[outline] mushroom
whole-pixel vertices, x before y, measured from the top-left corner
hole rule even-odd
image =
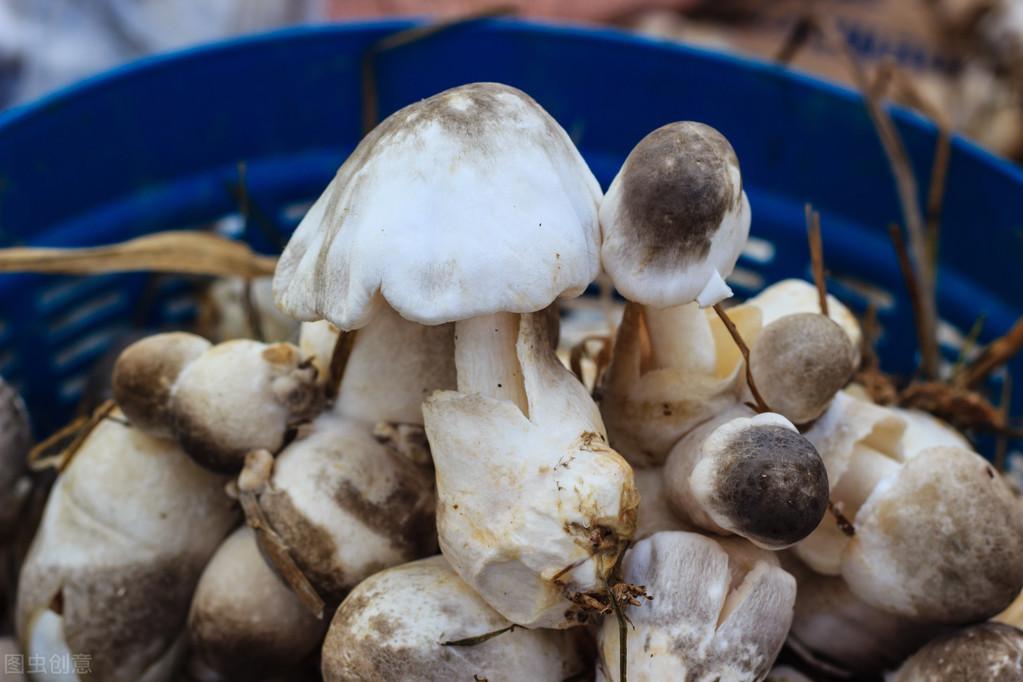
[[[135,425],[159,437],[173,435],[192,458],[215,472],[228,473],[240,470],[246,453],[255,449],[279,450],[285,443],[289,430],[317,413],[321,405],[322,392],[316,383],[316,371],[294,345],[283,343],[268,345],[253,340],[239,339],[211,346],[205,340],[190,334],[174,333],[153,336],[129,346],[116,362],[113,386],[115,399]]]
[[[200,300],[199,318],[197,326],[203,335],[217,342],[243,338],[272,342],[292,341],[299,324],[275,307],[272,290],[272,277],[258,277],[248,281],[241,278],[218,278],[213,282]]]
[[[987,622],[974,625],[967,628],[940,636],[927,644],[901,665],[891,678],[892,682],[971,682],[982,680],[989,682],[1016,682],[1023,678],[1023,630],[1004,624]]]
[[[602,264],[618,290],[632,303],[626,312],[603,393],[602,410],[607,419],[612,442],[633,463],[649,465],[661,464],[672,445],[691,427],[737,399],[737,362],[723,363],[706,315],[700,310],[732,295],[723,278],[730,274],[749,235],[750,208],[742,187],[738,161],[729,142],[716,130],[699,122],[670,123],[648,134],[630,153],[600,206]],[[646,357],[640,348],[645,340],[650,345]]]
[[[633,535],[633,540],[638,541],[657,532],[679,530],[692,531],[696,529],[683,521],[672,509],[668,496],[663,466],[655,468],[642,468],[634,470],[634,481],[640,500],[637,510],[636,529]]]
[[[774,666],[766,678],[766,682],[812,682],[814,681],[796,669],[789,666]]]
[[[94,678],[110,681],[167,680],[184,651],[184,628],[192,593],[202,569],[237,518],[231,499],[223,492],[223,480],[195,464],[172,441],[156,439],[124,423],[120,411],[97,423],[57,481],[47,502],[44,518],[21,571],[16,611],[18,636],[28,656],[87,654]]]
[[[818,525],[827,509],[828,479],[824,465],[814,447],[790,422],[780,415],[771,413],[757,414],[745,406],[736,406],[701,425],[682,438],[671,451],[664,469],[668,499],[682,518],[703,529],[722,534],[737,534],[764,548],[777,549],[791,545],[809,535]]]
[[[747,304],[758,309],[762,317],[762,324],[766,326],[785,316],[803,313],[821,314],[819,294],[815,285],[807,281],[796,279],[786,279],[770,285],[748,300]],[[827,294],[828,317],[842,328],[848,336],[849,342],[848,349],[851,355],[853,367],[859,367],[863,334],[856,316],[840,301],[832,295]]]
[[[188,617],[188,633],[193,656],[207,669],[226,679],[264,679],[293,670],[320,645],[327,624],[312,615],[289,588],[268,566],[260,552],[253,530],[243,525],[223,542],[205,568],[195,590]]]
[[[240,477],[249,477],[248,487],[256,489],[256,500],[267,521],[288,547],[292,558],[322,598],[335,606],[352,587],[378,570],[435,553],[436,549],[435,498],[432,469],[405,457],[374,437],[371,425],[327,411],[311,424],[306,436],[291,443],[272,462],[272,471],[264,472],[258,460],[251,457]]]
[[[600,414],[584,388],[561,364],[552,348],[544,315],[540,313],[520,316],[516,348],[527,406],[524,413],[512,402],[477,393],[446,391],[434,393],[422,406],[437,473],[438,500],[437,521],[441,549],[455,571],[495,609],[511,622],[528,627],[567,627],[587,621],[587,596],[603,592],[617,558],[634,529],[638,500],[629,465],[607,445]]]
[[[739,539],[716,541],[698,534],[682,532],[659,532],[636,543],[626,554],[622,566],[624,581],[645,586],[652,599],[628,610],[627,636],[627,678],[634,681],[679,679],[736,680],[764,680],[783,644],[791,622],[796,594],[796,581],[778,565],[776,557]],[[619,625],[615,617],[606,617],[598,633],[598,680],[619,680]]]
[[[778,318],[765,326],[757,336],[750,352],[750,372],[764,402],[773,410],[796,424],[807,424],[823,414],[838,391],[847,384],[856,368],[847,335],[837,323],[819,313],[795,313]]]
[[[31,491],[31,480],[27,477],[26,459],[32,440],[31,429],[24,404],[17,391],[0,378],[0,547],[4,544],[18,522],[23,506]]]
[[[870,676],[893,668],[940,630],[939,626],[918,622],[869,605],[856,597],[842,578],[816,573],[787,551],[779,554],[783,568],[795,577],[798,586],[796,595],[795,612],[789,637],[790,646],[812,665],[835,668],[850,675]]]
[[[515,628],[465,584],[440,555],[381,571],[359,584],[339,607],[332,621],[322,651],[322,670],[325,682],[391,680],[520,680],[560,682],[586,671],[576,632]]]
[[[905,422],[905,428],[900,443],[900,450],[903,458],[909,458],[930,447],[937,446],[945,446],[971,450],[972,446],[969,440],[948,423],[931,414],[918,409],[906,409],[892,406],[890,409]]]
[[[833,498],[852,522],[853,535],[835,534],[826,555],[857,597],[877,608],[923,622],[953,625],[972,622],[993,616],[1010,604],[1023,586],[1023,511],[1005,482],[983,458],[969,450],[936,445],[901,463],[869,448],[856,448],[847,471],[833,491]]]

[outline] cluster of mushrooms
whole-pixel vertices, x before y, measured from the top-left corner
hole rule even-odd
[[[720,132],[696,122],[669,123],[639,141],[605,195],[565,131],[529,96],[504,84],[476,83],[449,90],[395,112],[364,139],[302,221],[278,263],[272,289],[278,308],[302,323],[298,342],[210,341],[184,331],[147,337],[121,352],[111,377],[114,401],[94,423],[56,480],[18,579],[15,611],[18,645],[26,656],[89,655],[89,680],[369,680],[804,680],[803,673],[773,664],[785,642],[812,668],[840,678],[894,671],[894,680],[1020,680],[1023,672],[1023,615],[993,621],[1023,589],[1023,501],[954,428],[926,413],[876,405],[851,379],[861,360],[862,332],[855,316],[831,296],[824,314],[814,284],[787,279],[728,309],[728,278],[747,240],[751,215],[735,152]],[[626,302],[607,361],[573,374],[559,355],[559,301],[580,295],[603,272]],[[12,494],[18,477],[0,472],[0,495]]]

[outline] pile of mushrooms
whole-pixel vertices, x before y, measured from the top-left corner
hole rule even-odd
[[[745,302],[733,301],[727,281],[747,241],[752,216],[735,150],[721,133],[699,122],[668,123],[639,140],[605,194],[564,129],[528,95],[504,84],[474,83],[440,93],[395,112],[365,137],[306,215],[278,261],[272,294],[281,312],[301,325],[293,341],[217,340],[177,331],[143,338],[120,353],[111,378],[113,400],[82,427],[65,456],[16,586],[15,636],[0,645],[34,660],[88,657],[78,678],[103,682],[181,680],[715,680],[814,679],[814,670],[849,676],[895,671],[895,680],[1023,679],[1023,634],[1011,623],[985,622],[1009,607],[1023,589],[1023,502],[962,435],[930,414],[874,404],[855,382],[863,333],[855,316],[834,296],[822,312],[816,286],[799,280],[777,282]],[[602,272],[626,302],[606,358],[585,383],[559,357],[559,306],[584,292]],[[28,447],[16,401],[0,395],[0,540],[17,515],[6,513],[25,496],[24,452]],[[788,643],[787,668],[774,665]]]

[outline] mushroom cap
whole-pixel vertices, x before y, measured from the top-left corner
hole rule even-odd
[[[378,572],[358,585],[337,609],[322,649],[322,672],[326,682],[357,680],[467,680],[484,678],[493,682],[511,680],[562,681],[586,669],[574,634],[566,631],[514,629],[472,646],[446,646],[442,643],[493,633],[510,625],[459,578],[440,555]]]
[[[713,304],[731,293],[721,280],[731,273],[748,236],[751,212],[742,185],[738,160],[729,141],[714,128],[698,122],[676,122],[661,127],[648,134],[631,151],[600,206],[600,220],[602,232],[601,261],[616,288],[629,300],[657,307],[680,305],[699,299],[702,306]],[[707,296],[699,296],[707,288]]]
[[[170,411],[170,397],[173,385],[185,367],[212,346],[210,342],[198,335],[182,332],[172,332],[148,336],[130,345],[121,352],[114,366],[111,386],[114,399],[132,424],[156,437],[171,438],[173,418]]]
[[[623,581],[644,586],[653,599],[627,609],[628,678],[644,680],[713,680],[732,681],[762,679],[770,669],[791,625],[797,581],[779,566],[774,555],[739,540],[719,542],[699,534],[666,530],[639,541],[627,552],[622,563]],[[600,652],[597,680],[619,679],[619,627],[614,615],[605,618],[597,639]]]
[[[782,416],[770,412],[749,417],[736,417],[716,427],[703,442],[700,456],[689,479],[691,493],[716,524],[761,546],[776,549],[790,545],[809,535],[819,524],[826,510],[829,490],[826,469],[813,445]]]
[[[798,424],[805,424],[817,418],[826,410],[835,394],[848,383],[855,369],[847,335],[837,323],[818,313],[797,313],[780,317],[762,329],[751,349],[750,356],[750,370],[764,400],[771,409]]]
[[[855,516],[856,534],[844,551],[841,573],[856,595],[871,605],[923,621],[947,624],[969,623],[992,617],[1011,603],[1023,587],[1023,511],[1006,484],[987,461],[975,453],[954,447],[931,447],[910,458],[892,479],[881,482]]]
[[[982,680],[989,682],[1017,682],[1023,678],[1023,630],[1001,623],[986,622],[937,637],[904,662],[892,678],[892,682],[971,682]]]
[[[437,324],[499,312],[524,313],[543,309],[560,296],[577,296],[599,272],[599,185],[564,129],[531,98],[515,88],[495,83],[473,83],[448,90],[410,105],[389,116],[362,140],[302,221],[281,257],[273,279],[277,306],[302,321],[326,318],[343,330],[356,329],[367,323],[375,306],[384,301],[406,318],[424,324]]]
[[[188,618],[188,628],[192,650],[206,667],[230,679],[261,679],[296,666],[320,644],[326,623],[314,616],[265,562],[260,552],[253,530],[243,525],[223,542],[205,568],[196,588]]]

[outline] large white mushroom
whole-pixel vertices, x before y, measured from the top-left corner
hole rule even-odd
[[[693,121],[665,125],[647,135],[630,153],[600,206],[602,264],[618,290],[633,304],[627,311],[602,396],[602,409],[608,423],[612,443],[632,462],[649,465],[662,463],[669,449],[687,430],[737,398],[738,374],[734,354],[724,363],[710,323],[700,307],[710,306],[732,295],[723,278],[730,274],[745,243],[750,225],[750,208],[742,186],[738,160],[727,139],[711,127]],[[641,343],[649,343],[649,350],[643,353]],[[752,327],[759,328],[759,314]]]
[[[457,572],[503,615],[523,625],[569,625],[567,594],[598,589],[632,529],[636,498],[628,465],[604,445],[603,425],[590,397],[558,362],[545,328],[547,314],[519,315],[544,310],[559,297],[578,295],[599,271],[598,184],[561,126],[523,92],[500,84],[476,83],[448,90],[395,112],[364,138],[302,222],[280,259],[275,275],[275,296],[283,310],[302,320],[326,319],[342,330],[364,329],[375,324],[375,311],[386,305],[411,322],[430,325],[454,322],[454,353],[458,392],[442,392],[429,400],[423,412],[438,478],[440,544]],[[576,489],[562,487],[558,463],[574,459]],[[469,514],[481,532],[469,531]]]
[[[185,647],[185,623],[193,589],[206,562],[238,517],[232,501],[223,491],[224,480],[202,468],[185,455],[173,441],[152,438],[139,429],[122,423],[124,416],[118,412],[99,422],[59,477],[47,503],[44,517],[22,570],[18,588],[17,615],[18,636],[28,656],[88,655],[93,678],[113,682],[168,680]]]
[[[325,682],[373,682],[377,680],[409,680],[436,681],[485,679],[492,682],[516,680],[560,682],[585,672],[586,667],[578,631],[530,630],[515,628],[465,584],[440,555],[382,571],[359,584],[340,606],[333,619],[322,652],[322,669]],[[479,643],[451,644],[476,639]],[[484,636],[507,630],[490,638]]]
[[[765,679],[789,631],[796,594],[796,581],[780,567],[774,555],[737,539],[716,541],[690,532],[658,532],[636,543],[626,554],[622,566],[624,580],[644,586],[653,599],[629,609],[627,629],[627,679],[652,682],[675,679],[733,682]],[[606,617],[598,635],[599,659],[597,680],[620,680],[620,623],[613,617]]]

